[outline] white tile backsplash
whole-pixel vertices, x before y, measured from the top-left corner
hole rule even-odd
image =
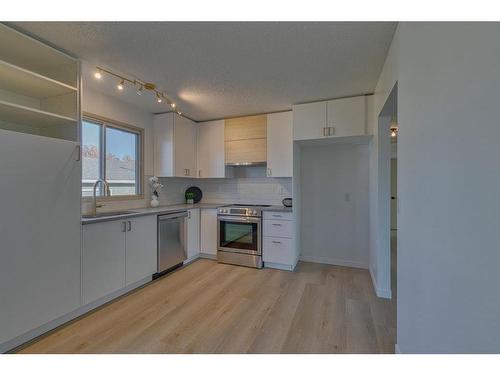
[[[160,178],[161,182],[164,186],[160,194],[160,204],[176,204],[184,202],[184,193],[187,188],[191,186],[198,186],[203,192],[203,203],[234,203],[267,204],[280,205],[283,198],[292,197],[292,178],[271,178],[265,176],[266,171],[265,167],[260,166],[258,167],[234,167],[232,178],[218,179],[196,179],[174,178]]]

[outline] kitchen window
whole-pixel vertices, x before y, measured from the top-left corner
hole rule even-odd
[[[142,195],[142,150],[143,130],[116,122],[85,115],[82,121],[81,137],[82,149],[82,197],[91,197],[93,193],[93,185],[98,178],[104,179],[108,182],[112,196],[124,198],[130,197],[134,198]],[[104,196],[103,184],[98,184],[97,196]]]

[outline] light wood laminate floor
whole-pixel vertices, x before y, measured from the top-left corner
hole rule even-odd
[[[221,264],[203,259],[195,262],[120,298],[48,334],[18,351],[22,353],[393,353],[395,340],[395,300],[380,299],[375,296],[368,271],[364,270],[312,263],[300,262],[295,272],[266,269],[260,270]]]

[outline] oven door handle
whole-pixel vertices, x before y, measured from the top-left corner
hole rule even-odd
[[[218,221],[232,222],[251,223],[260,223],[262,218],[258,217],[246,217],[222,216],[218,216]]]

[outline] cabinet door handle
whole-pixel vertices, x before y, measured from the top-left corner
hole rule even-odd
[[[334,130],[335,128],[333,127],[329,127],[328,130],[328,134],[329,136],[333,136],[334,134]]]
[[[272,172],[271,168],[268,168],[268,176],[272,176]]]
[[[188,211],[188,219],[191,219],[191,211]]]
[[[126,232],[126,223],[124,220],[122,223],[122,232]]]
[[[281,244],[281,241],[277,241],[273,240],[272,243],[277,244]]]
[[[282,224],[274,223],[271,225],[276,226],[282,226]]]
[[[272,216],[277,218],[281,218],[283,216],[281,215],[273,214]]]
[[[198,177],[201,177],[201,170],[198,170]]]
[[[325,126],[323,129],[323,136],[326,136],[327,134],[327,129]]]
[[[131,221],[126,222],[128,223],[128,231],[131,231]]]
[[[77,151],[76,160],[77,162],[81,161],[81,146],[79,145],[76,146]]]

